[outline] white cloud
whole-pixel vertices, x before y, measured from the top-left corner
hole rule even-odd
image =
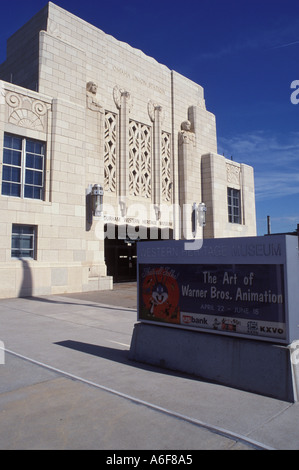
[[[299,171],[296,173],[289,172],[281,173],[276,173],[270,172],[266,174],[260,174],[255,171],[255,183],[256,197],[257,201],[275,199],[281,197],[299,195]],[[298,202],[299,204],[299,197]]]
[[[220,153],[230,154],[234,156],[236,160],[240,159],[244,162],[251,164],[259,163],[260,166],[263,163],[277,166],[295,163],[299,170],[299,132],[288,134],[290,135],[284,136],[267,133],[263,131],[255,131],[257,132],[245,133],[236,135],[230,138],[219,138],[219,145]]]
[[[217,50],[213,50],[201,53],[197,57],[198,60],[214,60],[231,55],[248,51],[262,50],[266,51],[274,51],[281,48],[295,46],[299,45],[298,36],[299,19],[293,17],[293,21],[283,24],[279,24],[265,30],[258,30],[253,29],[251,34],[248,34],[247,37],[237,38],[232,42],[225,44],[225,37],[223,42]]]

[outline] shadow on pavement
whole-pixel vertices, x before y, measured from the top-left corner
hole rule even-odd
[[[26,295],[25,299],[31,301],[47,303],[53,304],[70,305],[82,305],[83,307],[98,308],[105,308],[105,310],[131,311],[135,309],[130,307],[126,308],[122,307],[118,307],[117,305],[113,306],[112,304],[106,304],[103,302],[98,305],[96,301],[91,300],[89,301],[93,303],[88,303],[78,304],[78,302],[72,302],[71,299],[63,301],[52,296],[52,299],[45,297],[32,296],[32,297],[28,296],[28,298]],[[60,294],[60,297],[66,297],[66,295],[64,294]],[[83,300],[82,298],[74,297],[74,299]]]
[[[184,374],[171,370],[163,368],[163,364],[159,367],[158,365],[156,366],[149,365],[145,363],[137,362],[129,358],[129,350],[123,350],[112,348],[71,340],[65,340],[63,341],[55,342],[56,345],[68,348],[98,357],[99,357],[136,368],[152,372],[157,372],[165,375],[178,377],[185,378],[191,380],[201,381],[201,377],[196,377],[188,374]],[[209,383],[206,379],[202,381]]]
[[[96,345],[72,340],[66,340],[64,341],[56,342],[54,344],[88,354],[117,362],[122,363],[130,364],[129,355],[129,350],[123,350]]]

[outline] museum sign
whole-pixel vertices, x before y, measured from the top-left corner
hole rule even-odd
[[[195,251],[185,251],[183,241],[145,242],[139,243],[138,250],[138,321],[156,323],[176,327],[204,331],[214,333],[248,337],[285,343],[298,337],[299,316],[297,312],[298,298],[298,279],[299,274],[298,241],[296,237],[288,236],[272,236],[231,239],[222,239],[204,240],[202,249]]]

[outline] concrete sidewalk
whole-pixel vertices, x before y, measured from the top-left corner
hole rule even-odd
[[[128,355],[133,329],[136,319],[136,283],[114,285],[114,291],[31,298],[0,300],[0,339],[5,345],[5,363],[0,366],[0,449],[92,449],[115,450],[157,450],[254,449],[258,448],[299,449],[299,408],[297,403],[293,404],[198,380],[191,377],[129,361]]]

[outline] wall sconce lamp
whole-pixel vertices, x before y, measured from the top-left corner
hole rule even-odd
[[[201,226],[199,227],[204,227],[206,224],[206,211],[207,211],[205,203],[202,202],[197,205],[196,203],[193,203],[192,208],[192,231],[195,237],[196,233],[197,225]]]
[[[121,216],[121,217],[125,217],[126,215],[127,210],[126,203],[124,199],[120,198],[119,201],[119,208]]]
[[[202,227],[204,227],[206,224],[206,213],[207,209],[205,203],[202,202],[201,204],[200,202],[197,208],[197,210],[198,224]]]
[[[104,192],[103,187],[99,184],[94,184],[91,191],[92,205],[92,211],[94,216],[97,217],[101,217],[103,213],[103,198]]]
[[[156,218],[156,220],[160,220],[161,216],[161,211],[159,205],[154,205],[155,214]]]

